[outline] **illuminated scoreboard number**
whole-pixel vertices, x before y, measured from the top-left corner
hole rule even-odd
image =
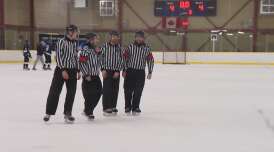
[[[194,13],[193,12],[193,16],[216,16],[217,14],[217,0],[192,0],[192,9]]]
[[[177,16],[177,14],[179,13],[178,10],[179,12],[177,2],[172,1],[168,1],[166,4],[166,15],[169,16]]]
[[[179,10],[179,14],[176,16],[192,16],[193,14],[192,5],[191,1],[187,0],[184,1],[180,0],[182,1],[178,1]]]
[[[176,1],[155,1],[155,8],[154,12],[155,16],[177,16],[179,12],[178,13],[178,8],[177,8],[178,6]]]
[[[192,15],[191,7],[190,4],[192,4],[188,1],[155,1],[155,16],[179,16]]]
[[[216,0],[168,0],[166,1],[155,1],[155,16],[216,16],[216,12],[217,2]]]

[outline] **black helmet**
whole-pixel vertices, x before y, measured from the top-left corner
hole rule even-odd
[[[143,37],[144,39],[145,35],[144,31],[138,31],[136,32],[135,33],[135,37]]]
[[[90,32],[92,33],[87,33],[86,36],[87,39],[90,39],[96,37],[98,35],[96,33]]]
[[[46,46],[48,44],[43,40],[41,42],[40,40],[40,44],[43,46]]]
[[[110,34],[110,36],[120,36],[119,32],[117,31],[112,31],[108,34]]]
[[[77,32],[78,31],[78,27],[75,25],[70,25],[66,27],[66,32]]]

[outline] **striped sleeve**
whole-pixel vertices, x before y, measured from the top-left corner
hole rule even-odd
[[[120,71],[121,71],[125,70],[126,60],[124,57],[124,50],[121,46],[120,49],[120,55],[121,59],[120,64]]]
[[[78,52],[78,47],[76,42],[75,41],[74,45],[76,52],[75,56],[76,66],[77,71],[80,72],[80,66]]]
[[[80,70],[84,76],[87,75],[88,75],[88,70],[89,72],[88,67],[88,62],[86,61],[84,62],[80,62]]]
[[[105,64],[106,66],[106,61],[105,54],[106,56],[106,51],[107,47],[106,49],[107,45],[105,44],[101,47],[101,51],[99,52],[101,52],[100,59],[100,66],[101,70],[102,70],[106,69]]]
[[[123,49],[123,60],[124,58],[123,67],[123,71],[126,71],[128,69],[128,65],[127,67],[129,60],[129,52],[130,46],[126,47]]]
[[[64,54],[63,50],[64,52],[63,48],[64,44],[64,40],[62,39],[58,41],[56,45],[56,54],[57,66],[60,68],[64,68],[64,59],[63,56],[64,58],[63,52]]]
[[[80,66],[80,70],[84,76],[88,75],[90,70],[89,68],[89,64],[88,61],[89,63],[89,58],[90,54],[88,46],[84,46],[79,49],[81,49],[79,54],[80,54],[79,60],[80,64],[79,62]]]

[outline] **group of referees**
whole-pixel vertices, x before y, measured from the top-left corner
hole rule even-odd
[[[121,75],[124,79],[125,113],[129,115],[138,115],[141,113],[140,102],[145,83],[145,79],[151,79],[154,65],[154,59],[149,45],[145,41],[145,35],[143,31],[136,31],[134,41],[126,47],[122,47],[120,43],[120,33],[116,31],[109,32],[109,40],[100,47],[98,46],[99,38],[96,33],[90,33],[86,34],[87,42],[78,46],[78,37],[79,33],[78,27],[74,25],[71,25],[66,28],[65,36],[56,43],[56,57],[57,65],[55,69],[48,96],[46,107],[46,114],[43,121],[49,121],[52,115],[55,115],[63,85],[65,84],[67,89],[64,107],[64,118],[67,123],[73,123],[75,119],[72,114],[73,105],[75,97],[77,85],[77,81],[82,77],[82,91],[85,102],[83,114],[90,120],[96,119],[93,113],[102,95],[103,113],[106,116],[114,116],[118,114],[117,103]],[[100,74],[102,75],[103,82],[101,81]],[[147,75],[145,68],[148,67]]]

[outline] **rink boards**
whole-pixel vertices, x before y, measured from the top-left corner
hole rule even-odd
[[[186,55],[185,59],[187,64],[223,64],[254,65],[274,65],[274,53],[266,53],[240,52],[188,52],[184,55]],[[3,50],[1,51],[0,52],[0,63],[4,64],[15,63],[22,63],[23,61],[22,51],[16,50]],[[163,52],[153,52],[155,59],[156,63],[163,63]],[[34,59],[36,55],[36,51],[31,51],[33,57]],[[172,56],[175,52],[168,52]],[[175,63],[171,59],[169,63]],[[165,52],[166,55],[168,53],[166,52]]]

